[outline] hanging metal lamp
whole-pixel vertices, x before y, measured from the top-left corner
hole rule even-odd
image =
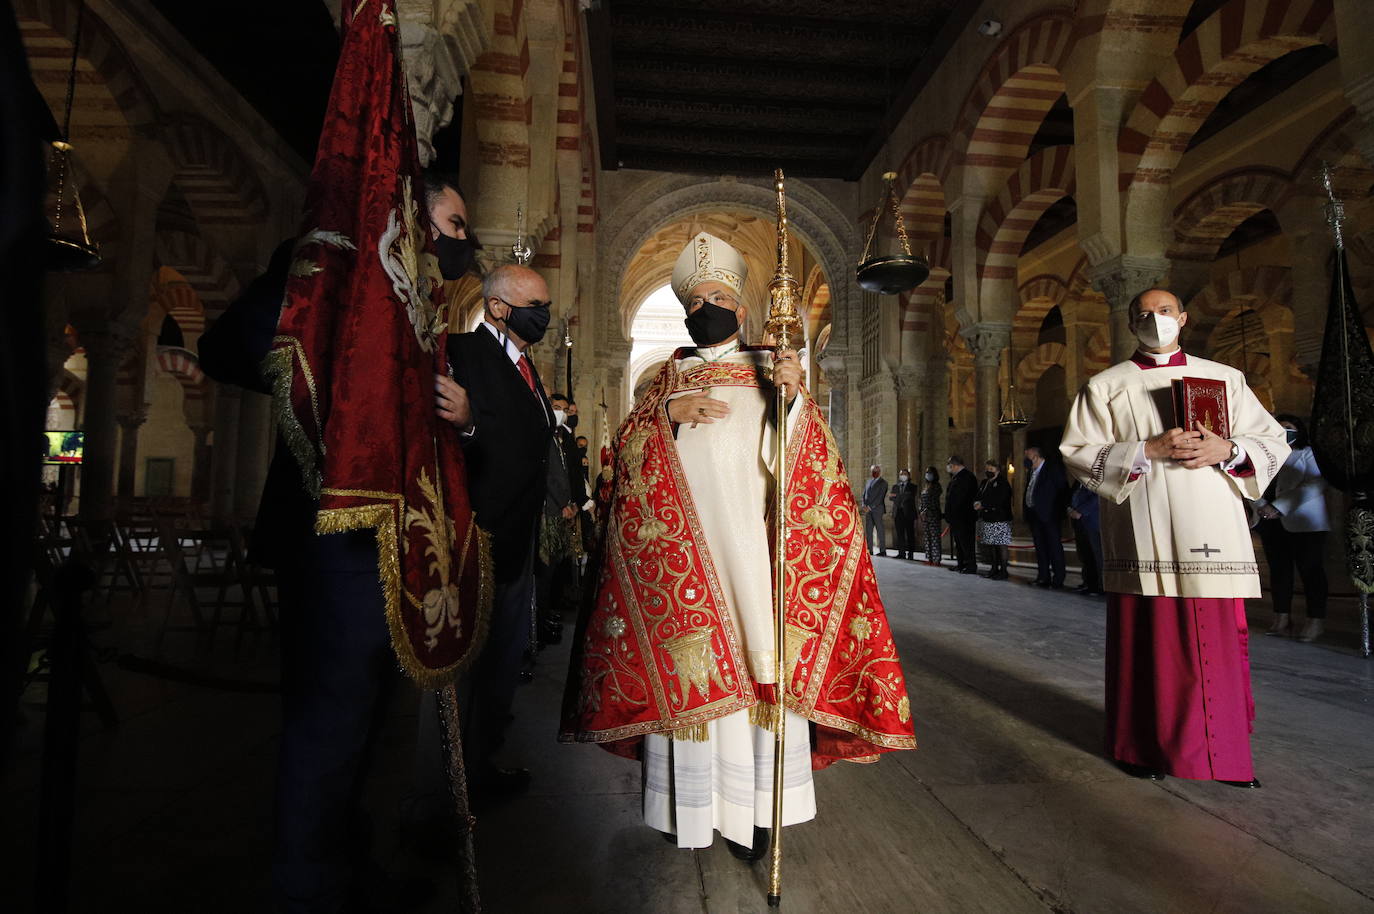
[[[897,294],[915,288],[929,276],[930,266],[926,258],[912,253],[894,186],[896,172],[888,172],[883,175],[885,183],[884,197],[875,208],[860,261],[856,269],[857,283],[867,291],[888,295]],[[875,248],[881,222],[890,213],[900,250],[885,254]]]
[[[46,151],[48,187],[45,199],[45,211],[50,227],[46,248],[48,270],[68,272],[92,269],[102,262],[98,245],[91,240],[84,211],[73,169],[70,135],[81,31],[86,6],[83,2],[79,7],[67,88],[62,133],[61,137],[50,142]]]
[[[1029,419],[1021,406],[1016,391],[1014,380],[1016,365],[1014,358],[1014,343],[1009,349],[1008,363],[1009,373],[1009,379],[1007,395],[998,419],[999,428],[1013,433],[1029,425]]]

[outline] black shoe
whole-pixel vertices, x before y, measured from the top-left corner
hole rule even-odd
[[[996,579],[999,580],[1009,580],[1009,573],[1004,569],[1002,569],[997,572]]]
[[[1252,779],[1248,781],[1230,780],[1220,780],[1217,782],[1230,786],[1243,789],[1260,789],[1263,785],[1256,779]]]
[[[1123,772],[1135,778],[1159,781],[1164,780],[1166,776],[1161,770],[1117,760],[1113,763]]]
[[[964,569],[956,564],[952,566],[946,566],[946,570],[954,572],[960,572]]]
[[[1064,584],[1052,582],[1044,586],[1051,590],[1062,590]]]
[[[972,566],[974,567],[970,567],[959,569],[961,574],[977,574],[977,566]]]
[[[769,830],[755,825],[753,835],[753,846],[747,848],[726,838],[726,844],[732,855],[741,860],[752,863],[760,859],[767,853],[770,846],[770,834]]]

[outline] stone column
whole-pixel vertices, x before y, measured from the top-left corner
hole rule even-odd
[[[1002,322],[980,322],[962,332],[974,356],[975,370],[976,413],[974,425],[974,454],[964,456],[971,468],[998,451],[998,420],[1001,408],[999,369],[1002,352],[1010,346],[1011,324]]]
[[[1130,328],[1127,307],[1137,294],[1156,285],[1161,285],[1168,281],[1170,274],[1170,262],[1162,258],[1149,258],[1120,255],[1090,268],[1089,273],[1094,288],[1106,297],[1110,308],[1109,320],[1113,363],[1124,361],[1137,349],[1137,341]]]
[[[1353,132],[1356,144],[1367,161],[1374,162],[1374,8],[1365,0],[1336,0],[1334,8],[1341,53],[1339,63],[1344,83],[1344,94],[1360,114]]]
[[[1308,232],[1294,239],[1291,247],[1292,255],[1291,279],[1292,289],[1291,303],[1294,320],[1293,348],[1298,365],[1314,382],[1320,361],[1330,294],[1331,281],[1328,260],[1334,245],[1331,237],[1323,228]]]
[[[924,439],[924,417],[926,402],[926,366],[904,365],[895,375],[898,403],[898,437],[897,456],[898,468],[905,466],[918,475],[924,451],[929,449],[930,443]]]
[[[209,441],[212,425],[192,425],[190,428],[195,438],[191,486],[191,498],[201,504],[208,504],[211,494],[212,450]]]
[[[86,521],[104,521],[112,518],[116,444],[116,372],[138,337],[137,329],[118,322],[99,319],[77,324],[78,335],[87,356],[87,374],[84,418],[85,444],[84,459],[80,474],[80,515]]]
[[[828,421],[833,435],[842,454],[846,453],[847,433],[847,397],[848,383],[845,359],[839,355],[828,352],[820,363],[820,368],[824,373],[829,392],[828,397]]]
[[[214,432],[211,458],[212,466],[212,479],[210,497],[211,513],[216,522],[227,522],[233,514],[238,446],[241,389],[228,385],[218,385],[214,414]]]
[[[232,500],[232,517],[239,521],[252,518],[256,512],[264,486],[267,468],[269,420],[271,397],[244,390],[240,398],[235,476]]]
[[[433,156],[431,141],[434,132],[448,124],[452,116],[454,99],[461,94],[461,79],[491,40],[489,18],[480,0],[398,0],[401,48],[414,113],[417,139],[422,164],[428,164]],[[324,0],[338,22],[338,13],[336,0]],[[439,163],[442,169],[453,171],[456,163]]]
[[[139,429],[147,420],[147,409],[140,409],[130,413],[118,415],[116,420],[120,428],[120,445],[117,494],[122,498],[132,498],[135,494],[135,484],[138,454],[138,439]]]

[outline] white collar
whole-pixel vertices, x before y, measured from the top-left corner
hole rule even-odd
[[[741,345],[741,341],[737,338],[728,342],[710,347],[698,347],[695,351],[695,356],[706,361],[713,361],[721,359],[739,350]]]
[[[1155,353],[1142,350],[1138,350],[1137,354],[1144,358],[1152,361],[1158,366],[1166,365],[1175,358],[1179,352],[1181,347],[1176,346],[1174,349],[1164,353]]]
[[[484,320],[481,324],[497,339],[498,343],[503,344],[504,350],[514,365],[518,364],[523,354],[510,338],[507,334],[488,321]]]

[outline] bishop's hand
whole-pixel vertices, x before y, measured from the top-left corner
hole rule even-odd
[[[688,424],[692,427],[702,424],[710,424],[719,419],[725,418],[730,412],[728,405],[723,401],[712,398],[708,391],[703,393],[683,396],[669,402],[667,408],[670,420],[677,424]]]
[[[787,401],[790,402],[797,393],[804,380],[804,373],[796,351],[792,350],[779,350],[775,355],[773,378],[775,384],[782,387]]]

